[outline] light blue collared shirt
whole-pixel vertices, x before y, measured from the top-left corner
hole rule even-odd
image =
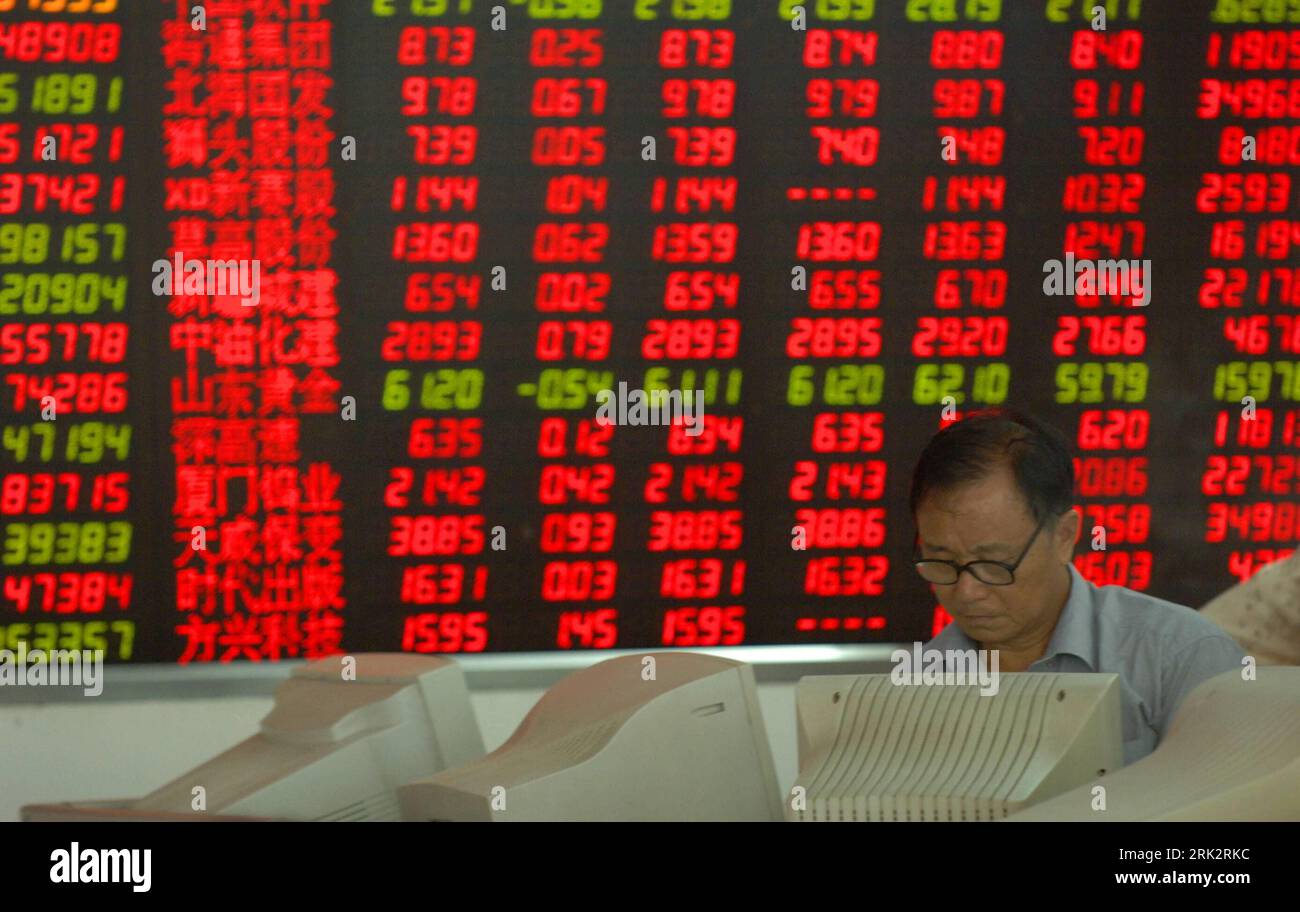
[[[1070,563],[1071,585],[1069,594],[1044,655],[1029,666],[1029,672],[1110,673],[1119,674],[1125,765],[1152,753],[1183,700],[1199,683],[1229,670],[1239,670],[1245,654],[1235,641],[1196,610],[1116,585],[1094,586]],[[925,645],[926,649],[978,649],[981,645],[966,635],[954,621]]]

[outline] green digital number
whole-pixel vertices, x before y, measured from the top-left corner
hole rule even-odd
[[[794,17],[794,7],[803,7],[806,14],[811,6],[811,15],[818,20],[841,22],[846,21],[869,21],[874,17],[875,7],[875,0],[814,0],[781,0],[778,9],[778,14],[782,19],[789,20]]]
[[[973,372],[972,389],[972,399],[977,402],[996,405],[1005,402],[1009,391],[1010,366],[1004,363],[996,362],[976,366]]]
[[[91,73],[51,73],[35,77],[33,82],[31,108],[33,112],[52,114],[88,114],[94,111],[98,82],[97,77]]]
[[[1139,403],[1145,400],[1149,370],[1145,362],[1087,362],[1081,363],[1067,362],[1058,364],[1056,371],[1056,402],[1064,404],[1097,404],[1108,400],[1127,403]],[[1107,390],[1107,379],[1111,382]]]
[[[1094,6],[1099,6],[1106,11],[1106,22],[1118,18],[1123,11],[1123,17],[1135,21],[1141,17],[1141,0],[1126,0],[1112,0],[1049,0],[1044,12],[1051,22],[1069,22],[1071,5],[1079,9],[1079,19],[1092,19]]]
[[[519,392],[534,396],[539,408],[572,410],[586,408],[600,390],[613,388],[613,372],[599,372],[582,368],[549,368],[542,371],[537,383],[527,385]]]
[[[674,19],[689,21],[708,20],[724,20],[730,17],[731,11],[731,0],[672,0],[671,14]]]
[[[422,408],[432,410],[468,410],[477,408],[481,405],[484,382],[482,369],[473,368],[457,369],[443,368],[424,374],[420,402]]]
[[[63,231],[61,246],[61,257],[64,262],[69,262],[79,265],[87,265],[99,261],[101,249],[107,249],[110,261],[121,262],[125,254],[126,226],[121,223],[84,223],[65,227]]]
[[[815,373],[815,367],[808,365],[795,365],[790,370],[787,387],[787,403],[796,406],[805,406],[812,403],[815,391],[815,385],[813,381]]]
[[[384,409],[391,411],[398,411],[407,408],[410,402],[410,394],[409,385],[410,371],[406,369],[392,369],[386,373],[381,401]]]
[[[1285,22],[1300,22],[1300,0],[1219,0],[1210,15],[1211,22],[1254,24],[1258,23],[1277,24]]]
[[[411,14],[419,16],[441,16],[446,14],[451,6],[449,0],[409,0],[408,8]],[[373,0],[371,8],[372,15],[383,17],[396,16],[396,0]],[[456,0],[457,13],[465,14],[472,11],[472,0]]]
[[[107,424],[96,420],[70,425],[64,457],[70,462],[78,462],[84,464],[95,464],[103,461],[106,454],[112,453],[119,462],[128,458],[131,433],[131,424]]]
[[[996,22],[1000,20],[1001,10],[1001,0],[908,0],[905,10],[905,14],[909,20],[916,22],[952,22],[962,19],[978,22]]]
[[[135,622],[127,620],[112,621],[78,621],[19,623],[0,626],[0,648],[17,652],[21,647],[30,652],[36,650],[49,651],[56,649],[75,651],[88,650],[101,650],[108,654],[112,649],[109,640],[110,634],[117,639],[116,658],[125,661],[132,657],[135,629]]]
[[[957,405],[963,403],[965,398],[963,390],[965,371],[963,365],[956,363],[925,363],[917,366],[914,376],[913,401],[919,405],[930,405],[939,403],[946,397],[951,397]]]
[[[527,0],[526,12],[530,19],[597,19],[602,13],[602,0]],[[523,4],[526,0],[511,0],[516,4]]]
[[[88,273],[36,273],[8,273],[0,278],[0,315],[37,315],[96,314],[104,307],[116,313],[122,312],[126,304],[127,277]]]
[[[1238,402],[1249,395],[1258,402],[1264,402],[1268,400],[1271,388],[1272,373],[1267,362],[1253,362],[1235,361],[1216,365],[1214,388],[1214,396],[1217,401]]]
[[[670,3],[666,16],[679,21],[724,20],[730,18],[732,5],[731,0],[636,0],[633,11],[635,18],[642,20],[654,20],[659,18],[661,5],[665,2]]]
[[[39,265],[44,263],[48,255],[50,234],[49,225],[42,223],[29,223],[7,222],[0,225],[0,264],[18,264]]]
[[[828,367],[823,389],[823,400],[827,405],[848,406],[861,406],[878,404],[883,397],[885,372],[882,364],[844,364]]]
[[[0,73],[0,114],[8,114],[17,111],[19,99],[19,92],[17,88],[18,73]]]
[[[65,522],[11,523],[6,527],[3,560],[5,565],[46,565],[52,563],[58,565],[106,563],[121,563],[129,558],[132,528],[130,522],[116,521],[106,523],[99,521]]]
[[[648,368],[643,381],[643,388],[648,393],[655,390],[701,390],[703,405],[711,407],[721,403],[734,406],[740,402],[743,382],[743,370],[739,368],[710,368],[699,371],[693,368],[683,369],[678,377],[674,377],[673,368]]]

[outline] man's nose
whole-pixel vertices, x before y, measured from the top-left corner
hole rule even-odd
[[[969,568],[965,572],[961,573],[955,585],[959,599],[965,602],[977,600],[985,594],[987,588],[985,584],[978,580]]]

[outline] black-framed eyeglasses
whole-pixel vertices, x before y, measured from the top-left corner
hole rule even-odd
[[[976,579],[988,585],[1005,586],[1014,583],[1015,571],[1024,559],[1045,523],[1045,519],[1039,523],[1029,541],[1014,562],[1008,563],[1000,561],[983,559],[960,564],[950,561],[935,559],[920,559],[919,554],[919,542],[913,559],[914,565],[921,577],[932,584],[943,585],[952,585],[958,581],[962,572],[969,570]]]

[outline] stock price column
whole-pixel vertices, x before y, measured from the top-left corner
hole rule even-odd
[[[927,638],[951,620],[931,588],[919,580],[911,567],[916,535],[907,497],[911,466],[932,434],[972,410],[1005,403],[1011,388],[1012,319],[1003,312],[1009,292],[1007,179],[1002,170],[1007,143],[1008,82],[1002,70],[1008,54],[1001,0],[936,1],[880,8],[880,102],[882,133],[878,210],[886,228],[880,251],[883,363],[873,366],[887,374],[881,413],[890,430],[872,442],[888,469],[880,520],[881,550],[889,563],[868,629],[880,629],[877,639]],[[898,609],[919,602],[925,614]]]
[[[536,444],[532,461],[521,453],[515,459],[538,467],[515,481],[537,479],[533,490],[541,525],[522,529],[523,547],[536,548],[540,571],[524,580],[523,604],[541,603],[547,640],[534,646],[565,649],[613,647],[619,639],[619,613],[614,602],[620,590],[619,514],[615,509],[617,472],[611,449],[618,430],[596,420],[598,393],[616,388],[616,374],[610,367],[616,334],[630,324],[613,322],[628,291],[616,284],[609,260],[617,238],[611,230],[610,107],[615,103],[608,76],[611,51],[600,0],[555,4],[534,4],[512,14],[517,22],[526,15],[528,78],[514,89],[526,91],[529,200],[541,200],[540,211],[525,211],[521,217],[531,221],[525,272],[530,284],[533,319],[520,321],[535,334],[519,341],[530,345],[537,371],[514,390],[527,406],[523,440]]]
[[[930,115],[935,121],[933,137],[921,139],[920,157],[942,172],[924,174],[920,204],[924,220],[923,260],[938,264],[930,302],[936,312],[917,316],[909,350],[913,358],[924,359],[913,365],[911,404],[938,410],[937,427],[948,426],[971,410],[1004,405],[1011,387],[1011,364],[1007,359],[1012,323],[1003,311],[1010,285],[1007,267],[1008,220],[1005,211],[1007,180],[1001,171],[1006,145],[1007,82],[1002,70],[1006,48],[1001,1],[992,0],[955,6],[916,4],[906,10],[908,20],[927,24],[928,64],[937,77],[931,82]],[[936,603],[931,624],[935,634],[952,620],[944,607]]]
[[[1150,588],[1154,567],[1150,540],[1152,514],[1148,484],[1151,414],[1147,398],[1150,369],[1146,357],[1149,313],[1163,314],[1167,321],[1179,303],[1171,292],[1155,297],[1146,223],[1141,215],[1148,182],[1141,168],[1147,141],[1145,66],[1149,57],[1136,3],[1111,3],[1105,21],[1090,9],[1048,10],[1049,19],[1069,29],[1068,60],[1074,79],[1068,88],[1073,125],[1073,155],[1066,160],[1084,167],[1064,175],[1060,211],[1067,216],[1059,275],[1045,271],[1044,284],[1070,312],[1058,314],[1050,345],[1054,359],[1054,404],[1064,413],[1077,415],[1074,435],[1076,487],[1082,519],[1074,563],[1081,573],[1097,585],[1114,584],[1142,591]],[[1166,271],[1164,289],[1173,288]],[[1168,257],[1158,263],[1170,270]]]
[[[660,559],[648,562],[657,577],[659,599],[670,600],[662,610],[658,643],[667,646],[739,645],[745,641],[745,516],[741,499],[746,465],[741,459],[746,417],[740,413],[743,373],[740,363],[743,319],[757,320],[759,300],[744,289],[736,258],[743,241],[736,212],[739,187],[736,56],[747,52],[730,23],[730,2],[687,4],[644,4],[637,17],[664,24],[654,33],[658,67],[655,133],[668,143],[657,157],[649,194],[650,260],[664,267],[654,269],[649,287],[663,290],[656,303],[660,312],[643,323],[640,355],[646,365],[642,386],[649,395],[680,396],[680,418],[674,409],[665,416],[673,423],[666,431],[639,429],[626,432],[664,441],[665,448],[649,466],[642,497],[650,509],[646,548]]]
[[[123,26],[117,0],[50,4],[0,0],[0,370],[4,376],[0,395],[0,648],[104,650],[106,661],[130,661],[136,636],[134,521],[129,511],[135,488],[138,410],[128,358],[134,347],[128,303],[124,103]]]
[[[1006,177],[993,169],[1002,165],[1007,133],[1000,123],[1006,106],[1006,82],[1001,73],[1005,42],[1002,29],[976,26],[972,28],[938,28],[929,34],[929,65],[943,75],[933,81],[932,114],[936,121],[937,159],[945,173],[924,176],[920,209],[938,220],[924,222],[923,257],[941,264],[935,277],[932,304],[936,310],[1001,310],[1006,302],[1008,278],[1005,266],[1007,227],[1005,215]],[[965,414],[956,406],[987,407],[1005,404],[1011,380],[1010,364],[1002,360],[974,364],[965,360],[925,361],[914,366],[911,402],[916,405],[943,407],[938,424],[945,427]],[[1010,324],[1004,314],[919,315],[910,348],[913,357],[928,359],[999,359],[1006,358]],[[999,22],[998,4],[968,5],[964,26]],[[934,161],[933,142],[921,146],[924,160]]]
[[[386,546],[377,564],[397,575],[402,650],[420,652],[478,652],[489,645],[488,612],[482,608],[489,591],[489,568],[482,558],[490,535],[484,507],[484,491],[493,480],[482,463],[484,432],[483,305],[487,278],[471,268],[485,256],[478,213],[483,180],[475,170],[483,134],[478,123],[482,101],[478,71],[483,55],[484,36],[467,18],[446,7],[433,25],[427,17],[391,19],[384,4],[375,4],[381,28],[378,44],[400,69],[396,79],[379,83],[384,114],[399,114],[402,137],[365,137],[366,158],[391,154],[393,174],[384,161],[392,265],[397,284],[384,272],[368,281],[373,311],[385,316],[379,350],[383,368],[381,403],[384,433],[367,440],[367,451],[383,453],[388,466],[382,495],[388,521],[382,533]],[[368,619],[389,637],[393,618],[372,617]]]
[[[779,40],[785,64],[795,73],[787,93],[773,98],[789,121],[766,129],[771,137],[790,136],[785,158],[765,159],[775,178],[770,189],[785,229],[778,234],[784,248],[772,252],[785,268],[779,300],[782,402],[766,420],[783,423],[789,409],[789,430],[777,434],[784,459],[773,476],[784,490],[787,507],[769,512],[784,521],[770,536],[771,559],[789,582],[777,582],[789,605],[772,635],[812,641],[860,640],[886,626],[879,599],[885,593],[890,561],[885,553],[887,461],[883,455],[886,433],[886,344],[882,326],[882,248],[889,240],[879,197],[894,176],[880,172],[882,133],[878,119],[885,96],[878,70],[881,43],[872,3],[798,5],[782,2],[777,13],[788,36]],[[804,14],[806,28],[790,28]]]
[[[1208,261],[1200,278],[1199,303],[1207,319],[1206,372],[1197,376],[1199,395],[1215,408],[1199,426],[1214,444],[1200,476],[1204,520],[1203,539],[1215,560],[1209,573],[1222,586],[1251,576],[1263,565],[1291,554],[1300,535],[1300,311],[1300,236],[1295,179],[1300,152],[1300,11],[1277,3],[1254,9],[1220,0],[1209,11],[1210,32],[1202,38],[1203,63],[1195,114],[1205,127],[1195,201]]]

